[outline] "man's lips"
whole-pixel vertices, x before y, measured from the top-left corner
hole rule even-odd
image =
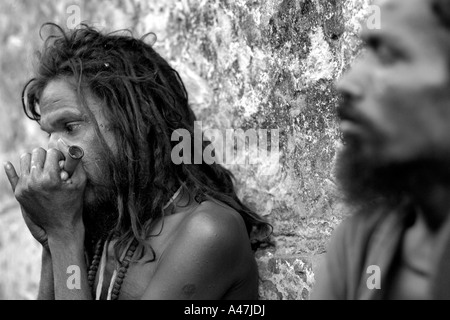
[[[340,121],[340,129],[344,136],[355,135],[361,135],[365,134],[366,131],[364,127],[361,123],[352,120],[345,119]]]
[[[354,137],[358,136],[360,137],[369,134],[370,127],[367,121],[364,121],[364,118],[356,113],[353,109],[343,107],[338,110],[338,116],[340,120],[340,129],[344,137]]]

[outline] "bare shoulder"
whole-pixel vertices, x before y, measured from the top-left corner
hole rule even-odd
[[[221,239],[225,238],[231,241],[235,240],[242,241],[249,241],[244,221],[239,213],[233,209],[219,202],[209,201],[205,201],[190,214],[188,215],[183,223],[182,230],[189,235],[207,239],[212,238]]]
[[[243,218],[237,211],[219,202],[211,201],[205,201],[184,218],[177,231],[175,242],[182,244],[189,250],[189,248],[202,248],[203,254],[208,255],[216,261],[221,261],[225,257],[229,258],[234,257],[237,261],[253,258],[250,242]]]
[[[254,299],[257,295],[258,273],[256,264],[243,219],[238,212],[222,204],[207,200],[191,212],[185,215],[182,220],[173,231],[173,237],[162,255],[157,269],[145,298],[155,298],[224,299]]]

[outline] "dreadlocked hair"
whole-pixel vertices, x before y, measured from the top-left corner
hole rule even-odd
[[[154,223],[164,215],[163,207],[168,202],[174,191],[169,189],[170,182],[176,186],[183,186],[193,194],[197,203],[208,199],[220,201],[240,213],[245,223],[248,234],[269,237],[271,225],[239,200],[236,194],[232,172],[217,164],[174,164],[171,159],[171,151],[175,143],[171,141],[172,132],[178,129],[187,129],[193,138],[195,116],[188,103],[188,94],[178,73],[144,40],[147,35],[140,39],[134,38],[131,32],[125,34],[116,32],[104,34],[84,23],[74,30],[66,31],[54,23],[46,23],[41,28],[48,26],[57,29],[44,40],[43,49],[37,53],[37,66],[34,77],[25,85],[22,95],[24,112],[31,119],[39,122],[40,116],[38,108],[39,98],[45,87],[51,80],[63,78],[73,79],[77,83],[76,90],[80,100],[88,110],[83,93],[86,89],[102,102],[107,119],[112,127],[119,151],[117,163],[126,164],[124,168],[109,162],[117,202],[118,218],[112,230],[119,236],[115,246],[115,256],[134,236],[145,249],[145,242]],[[96,124],[96,130],[104,148],[108,148]],[[202,150],[210,143],[204,140]]]

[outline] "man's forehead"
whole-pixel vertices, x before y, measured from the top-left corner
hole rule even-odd
[[[75,91],[66,81],[60,80],[55,80],[48,83],[44,89],[39,100],[39,106],[41,113],[43,110],[48,111],[62,106],[69,107],[78,108],[78,100]]]
[[[96,118],[101,117],[103,118],[103,110],[102,103],[91,94],[91,92],[85,87],[82,93],[85,101],[87,105],[82,104],[79,98],[75,86],[66,80],[58,79],[50,82],[47,85],[44,89],[39,100],[39,111],[41,115],[49,114],[62,109],[71,110],[87,116]]]

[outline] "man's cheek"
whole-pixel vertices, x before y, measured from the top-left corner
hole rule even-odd
[[[392,86],[391,82],[392,74],[390,79],[389,74],[378,69],[375,69],[371,77],[369,85],[372,88],[369,88],[373,93],[375,97],[383,97],[385,96],[387,91],[388,91],[389,86]]]

